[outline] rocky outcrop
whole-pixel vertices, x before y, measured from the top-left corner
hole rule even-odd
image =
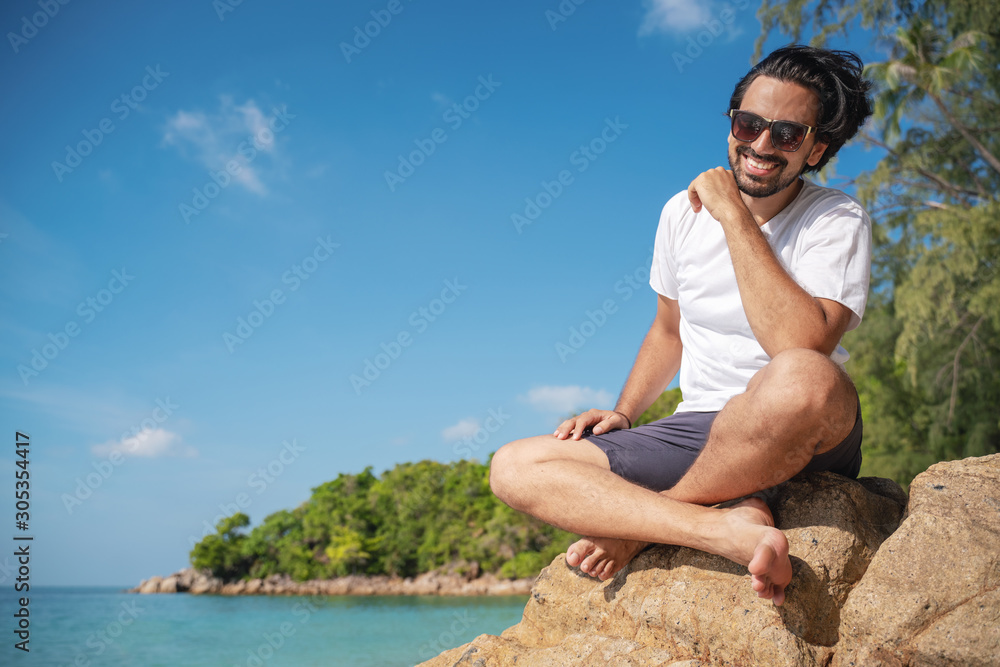
[[[142,581],[138,587],[131,592],[146,593],[158,593],[160,585],[164,578],[158,576],[154,576],[147,580]]]
[[[1000,665],[1000,454],[988,457],[936,464],[913,480],[906,517],[899,529],[883,543],[864,576],[848,598],[841,615],[841,639],[834,664],[838,667],[870,665],[960,665],[964,667]]]
[[[794,576],[782,608],[754,596],[746,569],[725,559],[685,548],[658,546],[645,551],[607,583],[596,581],[567,566],[561,555],[539,576],[521,621],[498,637],[486,635],[424,663],[422,667],[469,667],[597,665],[701,665],[836,666],[1000,665],[1000,455],[938,464],[913,480],[909,500],[895,483],[870,477],[855,482],[829,473],[801,475],[773,489],[768,498],[777,524],[789,540]]]
[[[206,571],[200,572],[189,568],[165,577],[153,576],[127,592],[148,594],[163,593],[215,594],[222,595],[440,595],[463,596],[496,595],[529,595],[534,579],[506,580],[488,574],[472,578],[468,576],[443,572],[428,572],[413,578],[379,576],[350,576],[327,580],[315,580],[296,582],[286,575],[274,575],[265,579],[255,579],[226,582],[212,576]]]

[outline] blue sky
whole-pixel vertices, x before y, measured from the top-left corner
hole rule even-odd
[[[727,125],[722,115],[734,83],[745,72],[760,25],[747,2],[562,2],[468,2],[416,0],[334,3],[197,1],[59,5],[16,1],[0,9],[3,132],[0,136],[0,295],[0,422],[9,441],[18,430],[30,434],[32,574],[38,584],[127,584],[185,567],[190,547],[221,514],[242,508],[253,521],[306,500],[312,488],[342,472],[381,471],[403,461],[480,458],[512,439],[549,431],[572,410],[612,406],[656,307],[646,280],[659,208],[701,171],[724,163]],[[10,445],[0,458],[12,534],[14,455]],[[837,170],[848,175],[871,165],[876,156],[848,147]],[[10,561],[0,561],[0,580],[10,582]]]

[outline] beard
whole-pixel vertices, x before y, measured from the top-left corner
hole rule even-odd
[[[759,198],[765,198],[780,192],[796,182],[802,172],[796,173],[785,172],[789,163],[780,155],[770,155],[766,157],[756,154],[749,145],[742,145],[736,147],[729,155],[729,162],[739,190],[750,197]],[[774,173],[767,176],[759,176],[745,171],[741,157],[745,155],[765,163],[775,163],[779,166]]]

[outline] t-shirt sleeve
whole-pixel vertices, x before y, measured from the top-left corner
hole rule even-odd
[[[677,200],[683,193],[680,193],[668,201],[662,209],[658,226],[655,237],[652,264],[650,270],[650,286],[658,293],[670,299],[677,300],[679,283],[672,249],[671,224],[680,213]]]
[[[867,214],[859,204],[852,200],[816,218],[805,235],[795,265],[793,276],[797,283],[812,296],[836,301],[849,308],[853,314],[847,330],[854,329],[859,325],[867,303],[871,264],[871,223]]]

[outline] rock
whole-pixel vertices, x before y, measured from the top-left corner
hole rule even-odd
[[[839,636],[840,609],[882,542],[895,530],[902,515],[906,497],[897,485],[868,479],[854,481],[826,472],[795,477],[770,492],[768,500],[777,524],[789,540],[794,573],[783,608],[755,597],[746,568],[721,557],[682,547],[656,546],[642,553],[607,583],[594,580],[567,566],[561,555],[539,575],[521,621],[498,637],[484,636],[424,663],[425,667],[481,664],[485,666],[593,664],[669,664],[695,660],[695,664],[797,666],[828,664]]]
[[[469,572],[478,572],[478,564],[460,562],[461,572],[455,566],[444,571],[423,573],[415,578],[352,575],[329,580],[315,580],[296,582],[286,575],[272,575],[266,578],[225,582],[212,576],[209,570],[198,571],[188,567],[166,578],[156,577],[144,581],[128,592],[188,592],[192,594],[253,595],[447,595],[451,596],[482,595],[528,595],[534,579],[505,580],[490,574],[481,575],[470,579]]]
[[[566,637],[563,643],[537,649],[525,659],[524,648],[505,634],[501,637],[482,635],[469,644],[446,652],[424,665],[445,665],[459,667],[493,667],[497,665],[524,665],[532,667],[605,667],[610,664],[619,667],[698,667],[705,663],[695,660],[677,661],[671,651],[649,647],[628,639],[603,636],[573,635]]]
[[[151,594],[159,592],[159,585],[163,578],[158,576],[154,576],[149,579],[141,582],[137,592],[143,594]]]
[[[438,574],[434,572],[428,572],[419,575],[411,581],[408,587],[414,595],[430,595],[437,594],[441,585],[440,579]]]
[[[423,663],[423,667],[535,665],[788,665],[849,667],[960,665],[1000,665],[1000,454],[937,464],[913,480],[904,520],[899,523],[907,496],[891,481],[866,477],[855,482],[827,473],[798,476],[773,490],[768,499],[778,525],[788,537],[795,574],[784,606],[779,608],[752,595],[745,569],[721,558],[688,549],[658,546],[644,552],[609,582],[597,582],[566,566],[562,555],[540,574],[521,622],[497,637],[485,635]]]
[[[197,572],[192,568],[186,568],[173,575],[177,578],[178,592],[187,592],[191,587],[197,574]]]
[[[243,580],[233,582],[224,583],[219,591],[221,595],[240,595],[245,593],[248,582]]]
[[[935,464],[912,481],[906,517],[897,531],[885,542],[869,566],[868,573],[851,593],[842,611],[841,638],[833,665],[844,667],[851,665],[1000,665],[1000,454],[992,456]]]
[[[204,594],[215,594],[220,592],[223,584],[222,581],[205,573],[197,573],[193,579],[188,592],[193,595]]]

